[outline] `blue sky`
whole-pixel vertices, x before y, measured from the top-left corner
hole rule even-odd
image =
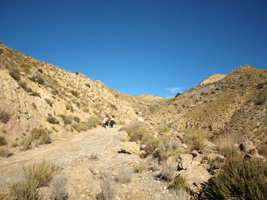
[[[0,39],[5,45],[36,58],[72,72],[80,72],[94,80],[99,80],[108,86],[124,93],[133,95],[148,94],[165,97],[175,96],[177,92],[181,92],[194,86],[209,76],[215,73],[227,74],[241,65],[249,64],[256,68],[267,69],[267,0],[147,0],[22,0],[0,0]]]

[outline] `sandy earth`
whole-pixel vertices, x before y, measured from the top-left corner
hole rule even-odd
[[[133,165],[137,163],[142,163],[143,161],[138,155],[119,153],[121,142],[126,139],[125,132],[120,132],[118,127],[103,129],[105,128],[99,127],[95,129],[80,133],[65,135],[62,139],[55,141],[48,145],[44,145],[37,148],[22,152],[17,153],[13,156],[9,158],[1,158],[0,163],[0,183],[6,182],[16,178],[22,173],[22,166],[28,166],[40,162],[44,159],[47,161],[55,161],[61,168],[61,173],[68,177],[68,189],[69,199],[95,199],[96,194],[100,193],[103,177],[107,175],[111,177],[111,180],[115,180],[119,175],[127,170],[133,171]],[[116,199],[158,199],[158,196],[168,192],[166,183],[159,180],[154,177],[152,172],[146,170],[142,173],[133,173],[131,181],[126,183],[112,182],[117,192]]]

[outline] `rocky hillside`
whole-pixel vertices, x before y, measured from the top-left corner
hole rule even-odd
[[[9,146],[18,146],[28,137],[34,128],[43,128],[55,139],[60,133],[80,131],[101,122],[105,114],[115,115],[116,121],[122,124],[137,120],[146,122],[152,126],[168,126],[174,131],[180,132],[190,128],[208,129],[212,136],[219,136],[227,134],[236,134],[241,139],[248,138],[258,145],[267,142],[267,105],[266,101],[267,95],[267,70],[257,69],[247,65],[238,68],[227,75],[215,74],[209,77],[194,87],[173,98],[163,98],[150,95],[143,95],[135,96],[127,95],[110,88],[99,81],[95,81],[78,72],[72,73],[48,63],[37,60],[29,56],[16,51],[0,43],[0,129],[0,137],[5,138],[3,143],[8,143]]]
[[[54,137],[68,131],[77,132],[101,122],[105,114],[115,115],[117,123],[126,123],[137,119],[136,113],[130,103],[120,98],[115,94],[111,92],[109,88],[99,81],[95,81],[78,72],[74,73],[69,72],[46,62],[42,62],[27,55],[23,54],[0,43],[0,133],[1,138],[10,146],[19,146],[30,134],[34,128],[43,128]]]
[[[238,68],[227,75],[212,76],[202,82],[193,88],[186,91],[182,94],[176,96],[175,98],[169,99],[159,107],[154,106],[150,107],[151,113],[146,118],[152,117],[154,122],[161,125],[165,125],[173,128],[179,131],[183,131],[188,128],[199,128],[208,130],[213,136],[224,135],[227,133],[234,134],[241,136],[240,139],[246,138],[250,139],[258,144],[263,143],[267,141],[267,101],[267,70],[253,68],[249,64]]]

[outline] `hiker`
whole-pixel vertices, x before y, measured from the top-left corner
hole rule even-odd
[[[103,122],[103,126],[106,128],[107,127],[109,123],[109,119],[108,115],[106,115]]]
[[[110,122],[110,127],[113,128],[113,126],[115,123],[114,115],[113,115]]]

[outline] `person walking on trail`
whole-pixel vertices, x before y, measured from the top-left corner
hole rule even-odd
[[[109,123],[109,119],[108,115],[106,115],[103,122],[103,126],[106,128],[107,127]]]
[[[115,120],[114,117],[115,119],[114,115],[113,115],[110,122],[110,127],[113,128],[113,125],[115,124]]]

